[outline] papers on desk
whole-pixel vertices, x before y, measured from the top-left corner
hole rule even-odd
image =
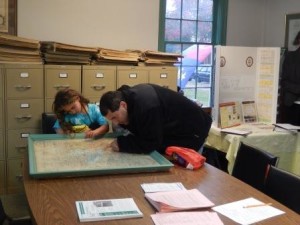
[[[172,183],[145,183],[141,184],[141,186],[143,189],[145,193],[154,192],[174,191],[179,190],[185,190],[185,188],[181,182],[176,182]]]
[[[273,130],[278,131],[288,131],[298,133],[296,132],[300,131],[300,126],[296,126],[286,123],[276,123],[278,124],[273,124],[275,127],[275,129]],[[280,129],[277,129],[278,128]]]
[[[205,211],[201,212],[183,212],[163,213],[158,213],[150,216],[155,224],[156,225],[223,225],[223,223],[220,219],[216,212],[212,212]]]
[[[200,191],[196,189],[192,189],[190,190],[170,191],[164,192],[146,193],[145,196],[148,201],[160,212],[167,212],[180,211],[194,209],[202,208],[206,208],[214,206],[214,204],[200,192]]]
[[[133,218],[138,217],[143,217],[142,213],[137,206],[132,198],[125,198],[123,199],[109,199],[103,200],[81,201],[76,201],[76,207],[80,222],[97,221],[117,219]]]
[[[262,220],[270,218],[279,215],[280,215],[286,212],[284,212],[271,206],[268,204],[264,204],[264,203],[253,198],[249,198],[242,200],[222,205],[211,208],[215,211],[218,212],[240,224],[250,224],[258,222]]]
[[[233,134],[238,135],[247,136],[247,135],[252,133],[252,131],[244,129],[245,130],[241,129],[225,128],[226,129],[221,129],[221,132],[224,133]]]

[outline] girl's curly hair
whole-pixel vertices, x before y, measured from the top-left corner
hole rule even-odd
[[[82,107],[85,108],[84,106],[88,104],[90,101],[78,92],[75,90],[71,89],[67,89],[61,90],[56,93],[54,101],[52,105],[52,109],[53,111],[56,115],[59,123],[64,133],[73,133],[72,126],[73,125],[65,121],[65,116],[67,112],[63,111],[64,106],[71,104],[77,100],[78,98]]]

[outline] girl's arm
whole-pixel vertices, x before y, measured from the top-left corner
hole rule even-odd
[[[85,132],[85,137],[88,138],[94,138],[100,135],[107,133],[109,130],[109,125],[107,124],[103,124],[105,125],[102,125],[98,128],[94,130],[89,130]]]

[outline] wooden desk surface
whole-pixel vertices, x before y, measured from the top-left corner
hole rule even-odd
[[[88,222],[89,225],[96,224],[117,225],[115,224],[128,225],[153,225],[150,215],[156,212],[144,197],[144,193],[140,185],[141,183],[162,182],[182,182],[187,189],[197,188],[213,202],[217,205],[252,197],[264,202],[272,202],[273,206],[286,212],[285,214],[265,220],[255,224],[268,225],[281,224],[300,225],[300,216],[279,203],[253,188],[245,184],[233,177],[207,164],[201,169],[196,171],[192,171],[177,167],[173,168],[168,172],[129,174],[70,178],[44,179],[33,179],[28,176],[28,166],[25,161],[24,170],[24,181],[25,189],[34,220],[39,225],[55,225],[53,224],[67,225],[84,224],[79,222],[75,206],[75,200],[89,200],[119,198],[133,197],[139,208],[144,214],[143,218],[115,220],[100,222]],[[238,224],[220,214],[218,214],[225,225]]]

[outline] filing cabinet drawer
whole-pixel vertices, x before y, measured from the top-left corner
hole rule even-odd
[[[100,98],[103,94],[104,93],[108,91],[112,91],[116,89],[116,67],[114,66],[83,66],[82,77],[82,93],[86,98],[95,97]]]
[[[4,119],[4,112],[3,103],[2,105],[3,101],[0,97],[0,129],[2,129],[4,125],[4,121],[3,123]]]
[[[24,188],[22,176],[22,159],[10,159],[8,160],[7,161],[7,189],[8,193],[13,193],[24,192]]]
[[[43,69],[40,65],[38,68],[16,68],[6,69],[6,91],[7,95],[6,95],[8,99],[15,98],[43,98],[44,88],[44,82]]]
[[[0,129],[0,160],[6,159],[5,158],[5,153],[4,138],[4,134],[2,129]]]
[[[5,167],[5,162],[6,161],[0,160],[0,194],[4,194],[5,192],[5,188],[6,184],[5,179],[6,181],[5,176],[6,172]]]
[[[4,85],[3,73],[2,75],[3,70],[1,66],[0,67],[0,99],[4,98],[3,97]]]
[[[41,133],[41,130],[39,129],[20,129],[16,130],[8,130],[7,133],[7,157],[10,158],[23,158],[25,154],[26,155],[27,155],[28,149],[28,136],[31,134],[36,134]]]
[[[57,91],[68,88],[71,88],[81,92],[81,66],[63,66],[49,65],[45,65],[45,76],[46,90],[45,97],[48,98],[54,98]]]
[[[142,83],[148,83],[148,70],[145,68],[140,68],[133,66],[134,67],[124,66],[121,66],[117,67],[117,88],[118,88],[125,84],[131,86]]]
[[[41,127],[41,117],[42,113],[44,110],[44,103],[43,99],[26,99],[22,100],[7,100],[7,128],[12,129],[28,128],[32,128]]]
[[[177,91],[177,68],[175,67],[150,67],[149,70],[149,83],[151,83],[159,85],[175,91]]]

